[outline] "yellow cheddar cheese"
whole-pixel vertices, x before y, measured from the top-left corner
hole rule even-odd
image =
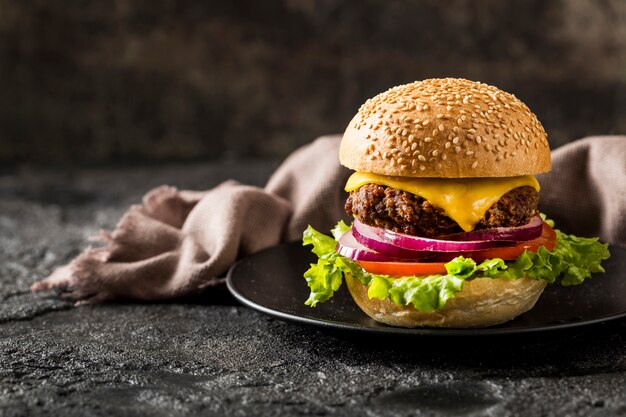
[[[445,214],[458,223],[463,230],[467,232],[473,230],[475,226],[484,216],[487,210],[505,194],[513,189],[524,186],[530,186],[539,191],[539,184],[533,175],[510,177],[478,178],[425,178],[393,177],[361,172],[356,172],[348,179],[345,190],[349,192],[357,189],[366,184],[374,184],[387,186],[402,190],[419,196],[427,200],[434,206],[443,210]]]

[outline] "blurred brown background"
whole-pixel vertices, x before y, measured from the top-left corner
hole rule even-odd
[[[361,103],[367,98],[394,85],[431,77],[456,76],[488,82],[516,94],[539,115],[554,147],[587,134],[626,133],[626,4],[625,0],[413,1],[266,0],[262,1],[86,0],[0,0],[0,163],[5,166],[20,163],[81,164],[138,161],[263,158],[279,158],[318,135],[342,131]]]

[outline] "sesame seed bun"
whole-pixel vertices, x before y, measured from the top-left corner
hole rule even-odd
[[[412,305],[406,306],[400,306],[388,300],[369,299],[367,293],[367,287],[350,275],[346,273],[346,284],[357,305],[369,316],[379,322],[394,326],[413,328],[418,327],[437,327],[460,328],[485,327],[500,324],[508,321],[529,310],[533,307],[546,286],[546,281],[526,278],[511,280],[487,278],[477,278],[465,282],[463,289],[447,302],[443,309],[431,312],[422,312],[415,309]]]
[[[368,100],[361,107],[345,131],[340,149],[340,161],[344,166],[357,171],[393,176],[455,178],[478,177],[499,177],[537,174],[551,170],[551,156],[544,128],[527,106],[513,95],[489,85],[464,79],[446,78],[420,81],[395,87]]]

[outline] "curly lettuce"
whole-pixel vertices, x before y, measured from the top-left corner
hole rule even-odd
[[[565,286],[581,284],[595,272],[604,272],[600,262],[610,257],[608,245],[600,243],[597,238],[582,238],[556,231],[557,237],[557,245],[551,252],[542,246],[537,252],[526,251],[515,260],[506,262],[499,258],[489,259],[477,264],[474,260],[460,256],[445,264],[447,273],[427,276],[392,277],[388,275],[374,274],[367,272],[355,262],[336,253],[337,240],[352,228],[341,220],[331,232],[333,237],[324,234],[309,226],[303,234],[303,245],[313,245],[312,252],[318,256],[318,262],[310,265],[304,276],[310,289],[310,294],[305,304],[313,307],[330,299],[341,286],[345,274],[349,274],[368,287],[368,295],[370,299],[390,300],[399,305],[411,305],[419,311],[430,311],[442,309],[451,298],[462,289],[465,281],[473,279],[478,273],[480,277],[507,279],[514,279],[525,277],[554,283],[560,278],[560,284]]]

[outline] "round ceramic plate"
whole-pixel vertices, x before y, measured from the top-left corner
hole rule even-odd
[[[534,308],[506,324],[480,329],[444,329],[428,328],[410,329],[393,327],[377,323],[360,310],[353,301],[344,284],[331,300],[312,308],[303,304],[310,292],[302,275],[311,263],[316,262],[316,257],[310,253],[310,247],[303,247],[298,241],[273,247],[245,258],[234,265],[229,272],[227,281],[230,292],[242,303],[254,309],[280,319],[330,329],[383,334],[443,336],[468,336],[529,333],[572,328],[626,317],[626,249],[610,246],[611,258],[604,263],[606,274],[596,274],[582,285],[571,287],[563,287],[559,285],[549,285]]]

